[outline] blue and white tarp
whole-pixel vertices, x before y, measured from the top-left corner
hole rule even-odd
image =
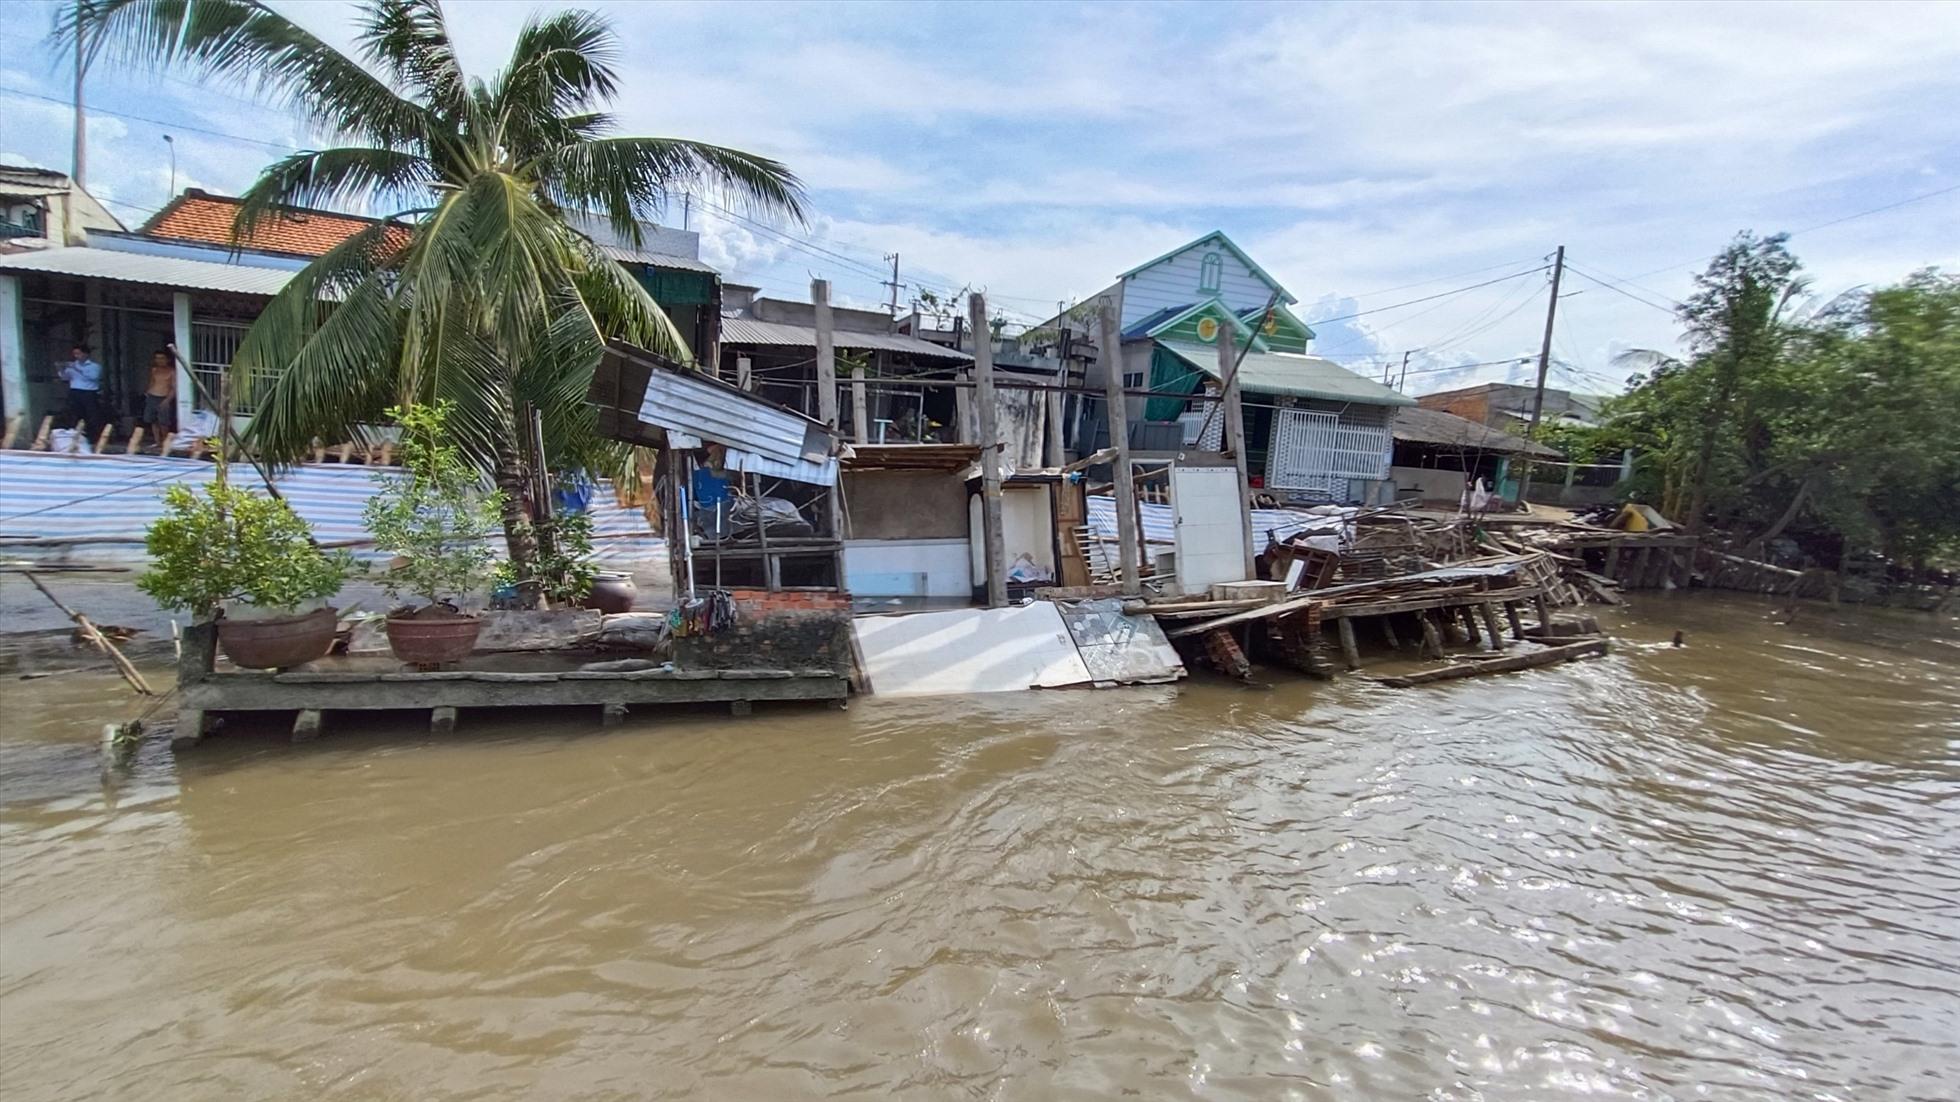
[[[0,451],[0,554],[12,558],[73,558],[96,562],[140,565],[147,560],[141,541],[146,526],[162,514],[161,493],[170,484],[201,486],[214,477],[214,463],[186,458]],[[362,511],[377,488],[377,476],[398,473],[398,468],[307,464],[278,473],[275,484],[323,544],[366,539]],[[618,507],[610,487],[601,483],[591,502],[596,558],[613,565],[658,560],[665,556],[665,541],[652,534],[640,509]],[[10,538],[124,537],[132,542],[92,544],[62,548],[9,548]],[[234,463],[230,472],[235,486],[258,487],[258,474],[249,464]],[[381,555],[371,549],[353,548],[356,556],[373,560]]]

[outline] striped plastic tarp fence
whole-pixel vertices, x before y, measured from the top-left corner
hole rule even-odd
[[[213,477],[214,463],[186,458],[0,451],[0,552],[10,557],[68,558],[140,564],[146,559],[140,540],[147,525],[162,514],[160,495],[169,484],[202,485]],[[393,469],[309,463],[278,473],[274,482],[322,543],[365,539],[361,511],[377,489],[375,477]],[[651,533],[640,509],[618,507],[609,486],[602,484],[592,497],[596,559],[613,565],[658,560],[665,555],[665,541]],[[121,537],[139,542],[47,548],[9,547],[7,538]],[[249,464],[232,465],[233,484],[256,487],[259,478]],[[381,556],[371,549],[355,548],[355,555],[372,560]]]

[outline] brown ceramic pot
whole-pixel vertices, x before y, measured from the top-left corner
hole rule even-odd
[[[287,668],[323,657],[329,652],[334,640],[337,623],[337,608],[325,607],[300,615],[270,618],[221,618],[218,622],[218,643],[228,659],[237,666],[255,669]]]
[[[583,603],[583,607],[597,610],[609,615],[626,613],[632,610],[638,589],[630,573],[601,572],[596,574],[590,590]]]
[[[421,667],[434,667],[459,661],[473,652],[483,622],[475,616],[456,615],[442,616],[423,613],[389,617],[384,624],[393,655],[405,662]]]

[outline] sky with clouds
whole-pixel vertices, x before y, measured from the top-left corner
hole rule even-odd
[[[698,138],[778,157],[805,179],[815,212],[808,226],[759,225],[699,201],[686,214],[726,278],[801,299],[813,274],[854,305],[884,302],[883,255],[896,251],[906,292],[980,287],[1014,321],[1033,321],[1108,285],[1117,273],[1212,229],[1223,229],[1295,294],[1324,354],[1369,373],[1410,351],[1410,391],[1529,374],[1544,322],[1546,258],[1562,243],[1572,263],[1560,306],[1553,385],[1605,390],[1626,375],[1613,358],[1627,348],[1674,347],[1670,301],[1688,293],[1697,266],[1738,230],[1788,231],[1821,296],[1960,260],[1960,4],[1092,4],[995,2],[933,4],[597,3],[621,33],[622,94],[615,106],[625,132]],[[274,156],[323,141],[242,90],[104,67],[90,74],[89,187],[134,225],[170,194],[169,133],[177,152],[176,183],[235,194]],[[14,2],[0,37],[0,158],[66,169],[70,161],[69,69],[45,47],[53,1]],[[535,4],[450,0],[451,29],[469,69],[490,72]],[[336,44],[351,40],[357,6],[338,0],[273,4]]]

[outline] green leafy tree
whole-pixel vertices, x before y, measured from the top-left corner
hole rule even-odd
[[[446,426],[456,407],[446,400],[435,405],[389,409],[386,413],[401,425],[401,475],[377,474],[378,491],[365,505],[364,522],[379,549],[397,555],[397,563],[380,579],[382,587],[398,599],[404,592],[420,596],[428,604],[454,607],[457,601],[483,587],[492,575],[494,554],[488,540],[498,528],[501,493],[485,489],[480,474],[466,462],[460,449],[448,438]]]
[[[617,471],[624,452],[598,440],[584,395],[606,338],[620,338],[684,361],[691,357],[679,333],[644,288],[577,227],[592,219],[637,244],[641,223],[681,189],[714,188],[756,210],[801,218],[804,198],[794,174],[775,160],[714,145],[670,138],[616,136],[606,104],[618,92],[618,41],[606,20],[578,9],[534,17],[519,32],[506,66],[486,79],[468,76],[457,58],[439,0],[366,0],[353,54],[344,53],[257,0],[76,0],[57,26],[57,41],[134,63],[179,67],[216,82],[246,86],[295,111],[329,140],[330,147],[296,153],[271,164],[244,197],[235,230],[240,239],[283,207],[363,205],[390,213],[298,272],[256,321],[232,365],[237,393],[258,405],[246,442],[267,459],[297,462],[317,438],[363,440],[389,405],[446,401],[454,406],[448,429],[462,458],[504,489],[502,523],[515,573],[535,595],[537,539],[525,509],[526,464],[516,448],[522,408],[538,409],[551,465]],[[274,380],[254,395],[255,380]]]
[[[328,554],[315,545],[306,524],[285,501],[237,489],[220,477],[201,491],[175,484],[162,493],[165,511],[146,531],[145,545],[152,563],[135,584],[165,608],[186,610],[199,620],[215,617],[222,602],[239,600],[273,611],[294,611],[302,603],[332,596],[355,567],[347,552]]]

